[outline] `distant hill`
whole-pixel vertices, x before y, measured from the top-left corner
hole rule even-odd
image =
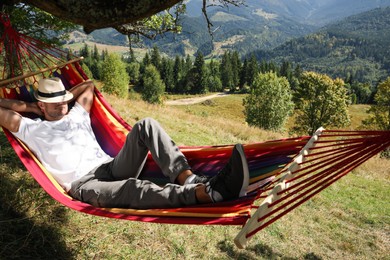
[[[194,54],[199,50],[205,55],[217,56],[227,49],[233,49],[243,55],[258,49],[269,50],[289,40],[312,33],[322,26],[331,22],[337,21],[348,16],[382,6],[390,6],[390,0],[267,0],[245,0],[245,6],[223,8],[211,7],[207,10],[214,27],[213,39],[208,33],[206,22],[201,12],[202,0],[189,0],[187,4],[187,14],[183,19],[183,32],[179,34],[166,34],[153,41],[145,40],[146,46],[157,45],[161,51],[173,56],[177,54],[181,55]],[[127,38],[112,29],[97,30],[88,36],[89,41],[115,45],[127,45]]]
[[[287,0],[247,0],[247,2],[250,6],[251,9],[263,9],[265,12],[277,14],[303,24],[312,25],[317,27],[321,27],[325,25],[342,19],[352,15],[368,11],[376,8],[390,6],[390,0]],[[196,2],[200,0],[192,0]]]
[[[222,8],[212,7],[207,10],[215,29],[218,28],[214,34],[213,45],[211,39],[206,30],[205,20],[200,9],[202,0],[190,0],[187,4],[188,17],[184,19],[183,34],[174,36],[175,41],[168,37],[164,37],[154,42],[149,42],[149,45],[155,44],[166,52],[183,54],[186,49],[198,49],[206,55],[218,55],[221,51],[228,49],[236,50],[242,55],[257,49],[269,50],[289,40],[314,32],[324,25],[340,20],[351,15],[361,13],[379,7],[390,6],[390,0],[274,0],[245,0],[245,6]]]
[[[270,51],[259,50],[252,53],[259,59],[272,60],[279,62],[286,60],[298,64],[304,69],[309,70],[313,70],[328,74],[334,77],[350,77],[361,82],[367,82],[374,83],[390,75],[390,7],[375,9],[361,14],[352,16],[333,24],[327,26],[312,34],[296,39],[291,40]]]

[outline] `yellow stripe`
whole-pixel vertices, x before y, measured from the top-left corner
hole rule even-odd
[[[159,216],[186,217],[207,217],[214,218],[218,217],[223,218],[228,218],[242,216],[248,216],[250,211],[245,209],[234,213],[219,213],[221,214],[213,213],[207,213],[185,212],[173,212],[166,210],[161,210],[157,209],[151,210],[124,209],[120,208],[101,208],[101,209],[112,213],[119,214],[139,216]]]
[[[110,122],[114,124],[117,130],[125,134],[126,136],[129,131],[119,122],[116,119],[106,108],[97,97],[95,97],[94,102],[94,106],[98,106],[97,110],[103,111],[105,115],[109,121]]]
[[[72,199],[62,187],[54,178],[51,173],[50,174],[37,158],[33,152],[20,140],[17,137],[17,139],[19,143],[25,150],[40,168],[48,179],[49,179],[58,191],[65,196],[71,199]]]

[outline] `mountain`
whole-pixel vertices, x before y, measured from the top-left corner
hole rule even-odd
[[[390,0],[246,0],[244,5],[237,7],[231,5],[227,8],[213,7],[208,8],[208,15],[213,25],[213,37],[208,33],[206,21],[201,11],[202,0],[186,0],[187,10],[187,15],[182,18],[182,34],[165,34],[155,40],[144,40],[145,46],[150,47],[156,44],[161,51],[171,56],[193,54],[200,50],[206,56],[218,56],[226,50],[235,50],[244,55],[255,50],[269,50],[289,40],[303,36],[314,32],[324,25],[340,20],[348,16],[379,7],[390,6]],[[115,45],[127,45],[127,38],[112,29],[105,29],[94,32],[87,36],[90,41]]]
[[[390,0],[260,0],[262,1],[254,0],[246,0],[249,10],[261,9],[265,12],[274,14],[291,19],[297,22],[318,27],[321,27],[329,23],[337,21],[352,15],[368,11],[380,7],[390,6]],[[192,0],[196,2],[200,0]]]
[[[184,18],[183,33],[174,37],[174,43],[169,42],[173,38],[160,39],[151,44],[156,44],[167,52],[175,53],[179,50],[180,54],[189,53],[189,49],[200,50],[206,55],[210,54],[217,55],[226,49],[233,49],[242,54],[258,49],[264,50],[271,49],[290,39],[302,36],[315,31],[326,24],[337,21],[349,16],[379,7],[390,6],[390,0],[260,0],[246,0],[244,6],[224,8],[212,7],[208,8],[208,15],[216,30],[212,38],[207,33],[205,21],[200,8],[202,0],[191,0],[187,2],[188,17]],[[183,42],[186,45],[180,46]]]
[[[260,60],[272,60],[276,62],[289,61],[293,63],[298,64],[305,70],[312,70],[338,77],[344,78],[351,77],[355,80],[362,82],[367,82],[375,84],[379,80],[383,79],[390,74],[390,7],[376,9],[360,14],[351,16],[343,20],[326,26],[322,28],[317,32],[306,36],[291,40],[269,51],[259,50],[252,53]]]

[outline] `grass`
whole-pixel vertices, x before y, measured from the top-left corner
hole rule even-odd
[[[239,250],[234,246],[233,240],[240,227],[230,226],[198,226],[155,224],[110,219],[83,214],[64,207],[49,197],[29,175],[5,140],[1,136],[0,179],[0,259],[164,259],[389,259],[390,245],[390,203],[390,161],[375,157],[303,205],[257,234],[249,243],[247,249]],[[128,123],[133,124],[139,119],[148,116],[156,118],[179,145],[202,145],[271,140],[288,136],[287,131],[277,132],[264,131],[247,126],[242,116],[242,95],[231,95],[200,104],[189,106],[164,106],[149,105],[137,99],[121,100],[109,95],[105,95],[107,100]],[[356,119],[351,127],[357,127],[364,116],[360,107],[352,107],[351,112]]]

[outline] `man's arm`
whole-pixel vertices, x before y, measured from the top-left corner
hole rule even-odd
[[[88,112],[90,112],[93,103],[94,95],[94,85],[92,81],[91,80],[87,80],[87,81],[81,83],[73,87],[70,91],[73,95],[73,99],[71,100],[76,100],[80,105],[84,107],[84,109]]]
[[[0,125],[6,128],[12,132],[18,132],[19,128],[22,117],[19,113],[24,112],[32,112],[39,115],[43,115],[41,111],[37,105],[37,103],[28,103],[23,101],[10,99],[0,99]]]

